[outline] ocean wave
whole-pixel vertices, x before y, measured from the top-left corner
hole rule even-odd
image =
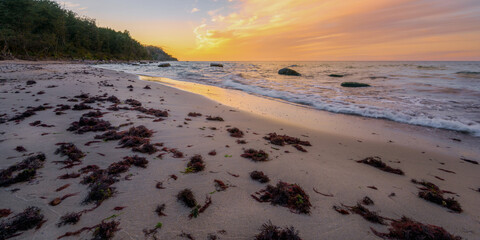
[[[480,124],[467,120],[461,121],[457,119],[443,119],[422,113],[406,111],[402,112],[392,109],[361,104],[354,104],[343,101],[328,101],[328,99],[309,99],[304,95],[298,95],[290,92],[278,91],[261,87],[246,85],[237,81],[227,80],[222,83],[226,87],[244,91],[253,94],[283,100],[297,104],[308,105],[318,110],[322,110],[335,113],[354,115],[373,118],[385,119],[397,122],[421,126],[437,128],[462,132],[471,134],[480,138]]]

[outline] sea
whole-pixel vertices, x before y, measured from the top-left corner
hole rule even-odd
[[[154,77],[161,77],[243,91],[250,94],[300,104],[321,111],[384,119],[409,124],[463,132],[480,138],[480,62],[220,62],[224,67],[210,67],[211,62],[198,62],[180,61],[170,63],[171,67],[160,67],[158,62],[145,63],[105,64],[97,65],[101,68]],[[287,67],[300,72],[301,76],[287,76],[278,74],[278,70]],[[353,88],[342,87],[341,82],[357,82],[369,84],[371,87]]]

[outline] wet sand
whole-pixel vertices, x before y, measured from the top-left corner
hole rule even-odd
[[[386,218],[397,219],[406,216],[419,222],[436,225],[466,239],[480,238],[480,191],[480,166],[461,160],[463,158],[480,161],[479,139],[463,134],[400,124],[382,120],[318,112],[310,109],[272,100],[248,96],[244,93],[163,79],[142,78],[129,74],[99,69],[89,65],[49,62],[0,61],[0,118],[8,119],[26,110],[27,105],[36,107],[47,103],[54,108],[39,111],[19,122],[9,121],[0,125],[0,169],[4,169],[26,158],[28,154],[42,152],[46,157],[45,163],[33,180],[0,188],[0,208],[10,209],[13,213],[3,221],[31,206],[39,207],[47,222],[38,230],[28,230],[16,239],[54,239],[66,233],[93,226],[105,219],[119,221],[119,230],[113,239],[146,239],[143,229],[152,229],[159,221],[163,224],[156,234],[157,239],[187,239],[181,233],[191,234],[196,239],[206,239],[210,235],[216,235],[220,239],[253,239],[263,224],[270,220],[277,226],[294,226],[303,239],[379,239],[370,228],[386,233],[389,226],[368,222],[358,214],[340,215],[332,206],[353,206],[367,195],[375,203],[366,207]],[[78,212],[95,207],[94,203],[82,204],[90,188],[79,183],[87,174],[72,179],[57,179],[61,174],[74,173],[88,165],[97,165],[103,169],[127,156],[144,156],[149,162],[146,168],[132,166],[117,177],[118,181],[113,184],[117,192],[94,210],[83,214],[77,224],[57,227],[60,217],[70,212]],[[104,132],[90,132],[78,134],[66,130],[84,114],[95,109],[104,113],[101,118],[116,126],[127,123],[133,124],[119,128],[119,132],[141,124],[155,133],[149,138],[151,143],[164,143],[155,154],[134,153],[131,148],[118,148],[118,141],[102,141],[84,145]],[[280,181],[297,184],[308,194],[311,205],[310,214],[298,214],[285,207],[256,201],[251,195],[268,186],[251,179],[249,175],[253,170],[262,171],[271,178],[269,184],[275,185]],[[412,183],[411,179],[428,181],[456,194],[444,193],[445,197],[454,197],[461,205],[464,212],[458,213],[418,197],[419,185]],[[84,93],[92,97],[105,94],[117,96],[122,102],[118,111],[106,110],[113,104],[107,101],[86,103],[94,109],[81,111],[65,110],[63,115],[56,115],[54,111],[58,103],[73,106],[83,101],[71,102],[67,100]],[[206,196],[212,197],[212,204],[196,218],[189,219],[190,209],[176,200],[177,192],[189,187],[202,206]],[[71,142],[85,154],[80,165],[67,169],[55,162],[66,158],[54,153],[61,142]],[[301,152],[291,145],[280,146],[269,143],[264,137],[273,132],[299,138],[310,142],[312,146],[301,146],[308,152]],[[393,174],[356,161],[377,155],[388,165],[402,170],[406,175]],[[168,111],[168,117],[157,117],[131,109],[131,105],[123,104],[126,99],[137,99],[143,107]],[[184,174],[190,158],[196,154],[202,155],[205,162],[205,169],[197,173]],[[255,162],[241,156],[245,149],[263,150],[269,154],[269,162]],[[69,193],[79,193],[52,207],[48,202]],[[227,130],[234,127],[244,131],[244,138],[231,137]],[[224,191],[216,191],[215,178],[230,186]],[[93,231],[85,231],[79,235],[64,239],[90,238]],[[175,158],[172,152],[161,151],[166,148],[183,152],[183,158]],[[161,204],[165,204],[164,216],[158,216],[154,209]],[[205,120],[207,115],[223,117],[223,122]],[[37,120],[54,127],[30,126]],[[189,112],[202,113],[201,117],[188,117]],[[23,146],[28,152],[16,152],[16,146]],[[59,192],[54,191],[65,184],[72,184]],[[163,189],[156,188],[157,182],[162,182]],[[36,84],[26,85],[28,80],[35,80]],[[127,207],[118,211],[113,209],[118,206]],[[238,144],[236,140],[244,140],[247,144]],[[217,151],[215,156],[208,155],[213,150]]]

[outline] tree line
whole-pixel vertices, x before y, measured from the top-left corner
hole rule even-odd
[[[142,59],[149,60],[177,60],[160,48],[153,46],[144,46],[130,36],[129,31],[122,32],[107,28],[97,27],[94,19],[80,16],[72,11],[64,9],[56,2],[49,0],[0,0],[0,59],[14,58],[27,59],[79,59],[102,60],[138,60]]]

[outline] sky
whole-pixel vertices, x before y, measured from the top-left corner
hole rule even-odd
[[[226,0],[70,0],[64,1],[56,0],[64,7],[96,20],[98,26],[112,28],[119,31],[128,30],[133,37],[143,44],[159,46],[180,60],[191,61],[343,61],[410,60],[480,60],[480,0],[474,0]]]

